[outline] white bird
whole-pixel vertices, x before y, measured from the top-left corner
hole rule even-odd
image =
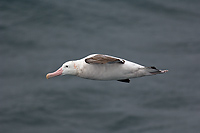
[[[159,70],[155,67],[146,67],[129,61],[124,59],[119,58],[112,56],[100,54],[93,54],[78,60],[65,62],[58,70],[52,73],[48,73],[46,76],[47,79],[57,76],[62,75],[73,75],[84,78],[88,79],[97,80],[115,80],[128,83],[130,82],[130,78],[134,78],[138,77],[147,76],[166,73],[168,70]]]

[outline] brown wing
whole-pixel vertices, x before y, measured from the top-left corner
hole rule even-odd
[[[85,59],[85,61],[86,63],[91,64],[106,64],[106,63],[110,64],[115,63],[123,64],[126,62],[124,60],[116,58],[113,57],[100,54],[98,54],[92,57],[88,58]]]

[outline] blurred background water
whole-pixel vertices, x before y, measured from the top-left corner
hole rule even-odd
[[[199,70],[200,66],[200,13],[200,0],[170,0],[166,1],[162,0],[95,0],[61,0],[57,1],[51,0],[0,0],[0,7],[0,104],[0,132],[5,133],[84,133],[109,133],[113,132],[118,133],[189,133],[196,133],[200,131],[200,74]],[[61,76],[48,80],[44,77],[48,72],[52,72],[61,66],[65,61],[79,59],[92,53],[102,53],[124,58],[146,66],[155,66],[161,69],[169,69],[169,72],[163,75],[132,79],[130,84],[127,84],[115,81],[93,81],[71,76]]]

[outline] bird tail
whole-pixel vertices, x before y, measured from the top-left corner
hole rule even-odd
[[[162,74],[168,72],[168,70],[160,70],[153,66],[149,67],[146,67],[146,69],[149,73],[153,75],[158,74]]]

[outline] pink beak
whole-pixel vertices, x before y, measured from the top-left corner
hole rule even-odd
[[[61,75],[63,71],[62,68],[59,68],[58,70],[52,73],[48,73],[46,76],[47,79],[57,76]]]

